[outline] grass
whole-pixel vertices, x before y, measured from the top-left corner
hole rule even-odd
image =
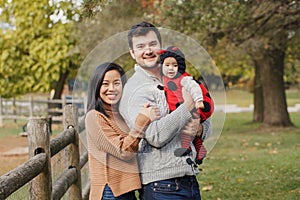
[[[202,199],[207,200],[278,200],[286,199],[291,200],[300,199],[300,171],[299,167],[300,159],[300,113],[290,113],[291,120],[296,127],[292,128],[262,131],[258,129],[259,125],[251,122],[252,118],[252,113],[231,113],[226,115],[226,120],[220,138],[212,150],[208,155],[203,164],[198,167],[202,170],[198,177],[201,190]],[[242,106],[249,106],[252,102],[252,95],[245,91],[240,90],[236,91],[230,89],[227,93],[227,103]],[[22,123],[19,125],[7,126],[0,129],[0,138],[15,137],[21,130]],[[288,90],[287,93],[289,107],[300,102],[299,91],[293,90]]]
[[[226,104],[235,104],[242,107],[246,107],[253,103],[253,94],[248,92],[249,91],[243,90],[228,90],[226,93]]]
[[[15,122],[12,120],[4,120],[4,126],[0,128],[0,138],[2,138],[10,136],[15,136],[19,135],[22,131],[22,126],[26,124],[27,122],[24,120],[17,120],[17,122]]]
[[[0,127],[0,139],[3,138],[11,136],[18,136],[22,131],[23,133],[23,128],[21,128],[28,123],[28,121],[26,120],[17,120],[15,123],[14,120],[9,119],[5,119],[3,123],[5,125],[2,127]],[[53,134],[54,135],[61,132],[63,130],[63,126],[60,124],[52,124],[52,128]],[[27,127],[25,126],[25,130]]]
[[[298,89],[299,90],[295,89],[291,89],[286,91],[287,100],[287,104],[290,106],[294,106],[296,104],[300,104],[300,90]]]
[[[246,107],[247,107],[251,104],[253,104],[253,93],[250,93],[246,90],[238,89],[240,90],[237,89],[233,90],[228,90],[226,93],[226,104],[235,104],[239,106]],[[300,93],[299,89],[288,89],[290,90],[286,90],[286,92],[287,102],[288,106],[295,106],[295,104],[300,104]],[[217,93],[216,96],[212,96],[215,98],[218,98]]]
[[[257,129],[258,125],[251,123],[251,113],[235,113],[233,114],[228,114],[223,131],[217,143],[214,148],[208,155],[204,162],[200,167],[202,171],[198,177],[199,182],[202,189],[202,198],[211,200],[239,200],[243,199],[268,200],[268,199],[277,200],[287,199],[292,200],[300,199],[300,171],[299,167],[300,159],[300,126],[300,113],[291,113],[292,122],[299,127],[292,128],[272,130],[262,132]]]

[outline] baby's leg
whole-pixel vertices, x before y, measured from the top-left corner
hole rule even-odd
[[[207,153],[207,151],[203,143],[203,142],[200,137],[195,137],[193,141],[194,147],[195,145],[196,153],[197,153],[196,156],[196,161],[195,159],[196,164],[202,164],[203,160]]]
[[[190,136],[186,134],[181,134],[181,148],[179,148],[174,151],[174,155],[178,157],[184,156],[188,155],[191,151],[191,149],[190,144],[192,139],[191,136]]]

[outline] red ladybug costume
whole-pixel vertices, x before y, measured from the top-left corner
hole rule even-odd
[[[179,105],[183,103],[184,100],[182,94],[182,88],[181,81],[183,77],[190,76],[186,71],[182,75],[176,78],[171,79],[165,76],[163,76],[164,89],[165,91],[167,101],[171,112],[175,110]],[[210,95],[208,91],[202,83],[198,83],[202,91],[203,97],[204,108],[202,109],[197,109],[197,111],[201,118],[201,122],[205,121],[208,118],[212,115],[214,108],[213,100],[212,100]]]
[[[174,111],[184,100],[182,94],[182,86],[181,82],[183,78],[190,75],[185,71],[186,67],[185,62],[185,58],[182,52],[176,47],[170,46],[166,50],[162,50],[160,56],[160,63],[163,64],[165,58],[172,57],[176,59],[178,67],[178,71],[177,75],[173,78],[168,78],[167,76],[163,76],[163,83],[167,101],[169,106],[170,112]],[[200,116],[202,122],[211,116],[214,110],[214,104],[212,99],[208,91],[203,84],[198,82],[200,87],[202,91],[203,98],[204,108],[195,110]],[[181,134],[182,147],[174,151],[175,156],[183,156],[189,154],[191,151],[190,145],[191,137],[185,134]],[[193,143],[195,147],[197,152],[196,159],[196,164],[201,164],[203,159],[206,155],[206,150],[200,137],[194,137]]]

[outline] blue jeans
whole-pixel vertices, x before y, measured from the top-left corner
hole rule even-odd
[[[141,200],[196,200],[201,200],[199,185],[197,181],[196,176],[185,176],[183,177],[175,178],[159,181],[153,182],[146,185],[143,185],[143,187],[140,191],[140,194]]]
[[[117,197],[113,197],[115,196],[113,195],[112,191],[108,185],[106,185],[103,192],[102,200],[136,200],[135,193],[134,191],[126,193]]]

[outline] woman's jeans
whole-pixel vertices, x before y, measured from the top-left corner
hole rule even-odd
[[[201,200],[199,185],[197,181],[196,176],[185,176],[183,177],[175,178],[159,181],[153,182],[146,185],[143,185],[143,187],[140,191],[140,195],[142,200]]]
[[[102,200],[136,200],[135,193],[134,191],[126,193],[126,194],[121,195],[117,197],[114,197],[114,196],[109,186],[107,185],[106,185],[103,192]]]

